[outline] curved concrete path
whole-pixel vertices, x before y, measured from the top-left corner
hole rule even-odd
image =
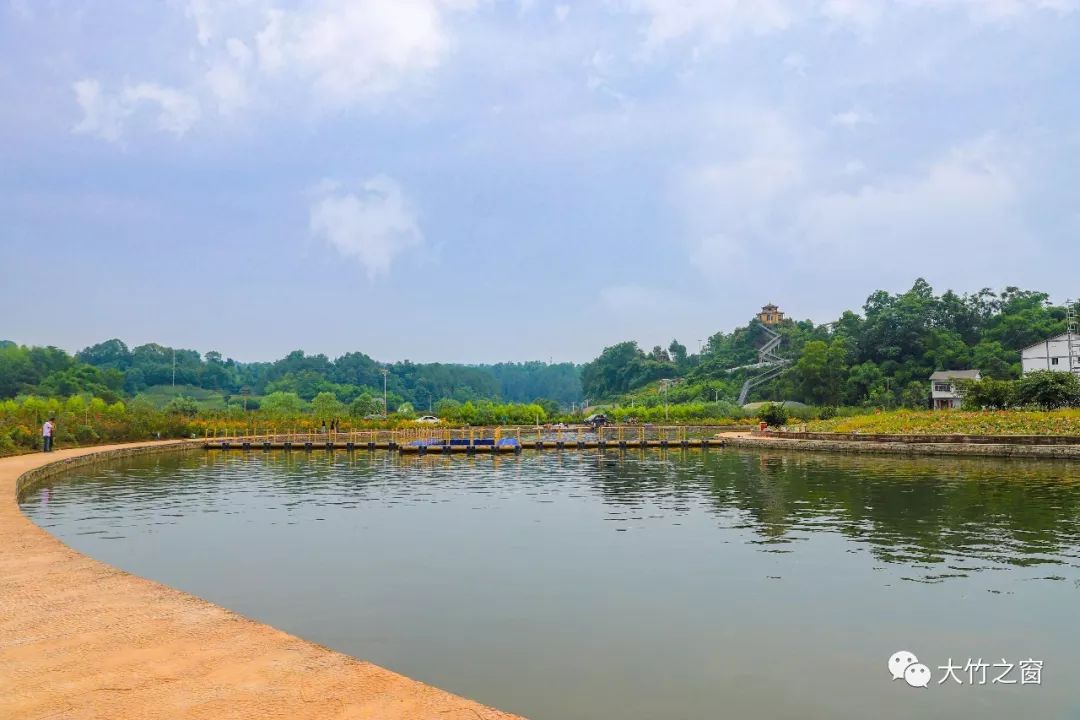
[[[239,718],[407,720],[494,720],[514,717],[244,618],[201,599],[118,570],[76,552],[32,523],[19,509],[16,499],[17,479],[24,474],[56,461],[82,462],[91,454],[113,451],[122,453],[162,451],[185,443],[170,442],[77,449],[0,459],[0,718],[18,720],[45,718],[121,720]]]

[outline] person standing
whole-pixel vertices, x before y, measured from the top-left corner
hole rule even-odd
[[[51,452],[53,448],[53,436],[55,428],[54,418],[50,417],[42,426],[43,447],[43,452]]]

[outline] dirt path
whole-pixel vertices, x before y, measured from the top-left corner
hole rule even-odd
[[[161,445],[146,444],[78,449],[0,459],[0,718],[124,719],[241,718],[408,720],[490,720],[513,717],[244,618],[198,598],[114,569],[72,550],[25,518],[16,502],[17,477],[55,460],[69,460],[105,450]]]

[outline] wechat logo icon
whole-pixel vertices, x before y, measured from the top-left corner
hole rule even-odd
[[[917,657],[910,651],[902,650],[893,654],[888,661],[888,668],[893,680],[903,679],[909,686],[919,688],[926,688],[930,682],[931,676],[930,669],[926,665],[919,663]]]

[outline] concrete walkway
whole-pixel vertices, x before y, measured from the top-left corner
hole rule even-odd
[[[0,718],[18,720],[53,718],[118,720],[122,719],[241,718],[407,720],[490,720],[514,717],[249,620],[196,597],[120,571],[75,552],[32,523],[18,508],[16,497],[17,478],[55,461],[85,462],[91,454],[114,451],[121,455],[168,451],[183,443],[172,442],[76,449],[0,459]]]

